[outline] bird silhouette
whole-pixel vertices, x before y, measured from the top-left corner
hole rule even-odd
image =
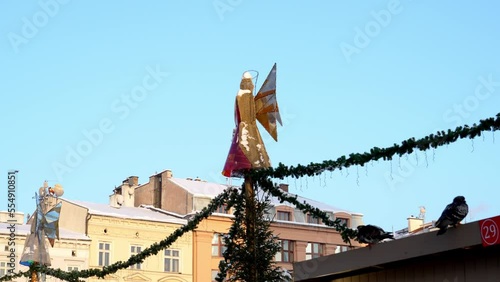
[[[435,227],[440,228],[436,235],[441,235],[445,233],[450,225],[452,225],[455,227],[467,216],[468,212],[468,206],[465,200],[465,197],[461,196],[456,196],[451,204],[448,204],[442,213],[440,217],[435,223]]]
[[[357,241],[361,243],[365,243],[370,245],[375,244],[385,239],[394,239],[392,233],[384,231],[383,229],[377,226],[373,225],[361,225],[357,227],[358,232],[357,237]]]

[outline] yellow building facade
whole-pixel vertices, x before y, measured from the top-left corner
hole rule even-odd
[[[22,255],[25,241],[31,230],[31,225],[27,224],[23,224],[24,220],[22,212],[18,214],[16,223],[7,222],[7,212],[0,212],[0,277],[10,272],[14,266],[13,272],[23,271],[27,271],[28,267],[20,265],[19,261]],[[52,267],[68,271],[75,270],[87,269],[89,265],[89,260],[91,241],[89,237],[81,233],[68,230],[65,228],[60,228],[59,235],[60,239],[55,241],[54,247],[49,247],[49,251],[51,260]],[[51,282],[60,281],[53,277],[47,276],[46,281]],[[28,278],[21,277],[12,281],[28,281]]]
[[[186,223],[186,220],[169,216],[146,208],[121,206],[120,204],[101,204],[63,199],[63,204],[61,213],[60,226],[74,226],[91,238],[88,263],[88,268],[101,268],[119,261],[126,261],[132,255],[139,253],[156,242],[163,240],[175,230]],[[147,258],[143,263],[134,265],[127,269],[123,269],[106,277],[106,281],[166,281],[189,282],[193,281],[193,263],[192,234],[187,233],[168,248],[153,256]],[[100,281],[95,277],[91,277],[86,281]]]

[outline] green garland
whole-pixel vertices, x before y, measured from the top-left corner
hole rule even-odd
[[[126,262],[120,261],[108,266],[105,266],[101,269],[88,269],[84,270],[67,272],[60,269],[55,269],[42,265],[32,265],[28,271],[21,272],[1,277],[0,281],[9,281],[15,278],[22,277],[28,277],[31,275],[31,271],[36,271],[39,273],[43,273],[67,281],[82,281],[81,278],[86,278],[95,276],[99,278],[103,278],[107,275],[117,272],[118,270],[127,268],[138,263],[142,263],[149,256],[155,255],[160,251],[167,248],[185,233],[195,230],[200,222],[204,219],[208,217],[227,201],[230,194],[234,193],[235,188],[229,188],[213,199],[208,206],[204,208],[193,217],[187,224],[180,227],[163,240],[159,242],[154,243],[149,247],[143,250],[142,252],[132,256]]]
[[[257,180],[257,182],[262,189],[264,191],[269,193],[278,199],[281,203],[286,202],[293,204],[296,208],[300,209],[302,212],[310,214],[315,218],[321,219],[325,225],[329,226],[334,228],[341,234],[343,241],[351,245],[351,239],[355,239],[357,235],[357,231],[352,229],[348,228],[345,223],[341,223],[340,218],[332,221],[326,213],[318,208],[311,205],[304,201],[303,203],[299,202],[296,195],[292,196],[282,192],[278,185],[273,183],[269,178],[265,178]]]
[[[500,130],[500,112],[494,117],[482,120],[478,124],[459,126],[455,130],[439,131],[435,134],[431,134],[420,139],[411,138],[402,142],[401,145],[395,144],[391,147],[383,148],[374,147],[368,152],[362,154],[356,153],[350,154],[349,157],[343,156],[335,160],[327,160],[321,163],[312,163],[306,166],[302,165],[292,166],[288,167],[281,163],[275,168],[247,171],[247,173],[261,186],[263,190],[270,193],[282,202],[289,202],[305,213],[309,213],[314,217],[319,218],[328,226],[334,227],[341,234],[343,241],[350,244],[350,239],[355,239],[357,235],[357,231],[349,228],[338,220],[332,221],[325,212],[305,202],[300,204],[296,196],[291,196],[282,192],[277,185],[272,182],[270,178],[284,179],[286,177],[292,177],[297,178],[301,177],[318,175],[326,171],[333,171],[337,169],[347,168],[354,165],[358,165],[362,166],[370,161],[382,159],[385,160],[391,160],[395,154],[401,156],[405,154],[410,154],[417,149],[423,151],[445,145],[451,144],[459,139],[468,138],[472,139],[478,136],[481,136],[482,132]]]
[[[472,139],[482,134],[483,132],[500,130],[500,112],[494,117],[482,120],[478,124],[459,126],[455,130],[439,131],[435,134],[431,134],[420,139],[411,138],[401,142],[401,145],[395,144],[390,147],[384,148],[374,147],[369,152],[361,153],[352,153],[348,157],[342,156],[335,160],[327,160],[320,163],[311,163],[308,165],[300,165],[288,167],[281,163],[275,168],[260,169],[249,172],[253,179],[262,179],[267,177],[281,179],[288,177],[299,178],[299,177],[319,175],[325,171],[332,171],[349,167],[355,165],[363,166],[370,161],[375,161],[380,159],[387,160],[391,160],[396,154],[400,156],[406,154],[410,154],[417,149],[423,151],[445,145],[451,144],[459,139],[468,138]]]

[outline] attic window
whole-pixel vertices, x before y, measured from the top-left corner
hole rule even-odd
[[[342,218],[338,217],[337,220],[340,220],[340,225],[344,225],[345,223],[346,227],[349,227],[349,219],[345,218]]]
[[[217,213],[228,214],[229,212],[228,208],[227,210],[227,205],[224,204],[224,205],[219,206],[216,211]]]
[[[314,218],[311,214],[307,214],[306,217],[307,223],[316,224],[320,224],[320,222],[319,218],[315,217]]]
[[[282,211],[278,211],[277,214],[277,218],[278,220],[287,221],[291,221],[291,214],[290,212]]]

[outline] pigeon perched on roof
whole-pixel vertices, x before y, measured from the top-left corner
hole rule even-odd
[[[447,205],[439,219],[435,223],[435,227],[441,229],[437,233],[437,235],[441,235],[445,233],[448,228],[448,226],[453,225],[454,227],[458,224],[467,216],[468,212],[468,206],[463,196],[458,196],[454,198],[452,203]]]
[[[371,244],[375,244],[385,239],[394,239],[392,233],[384,231],[383,229],[377,226],[373,225],[361,225],[357,227],[358,232],[357,237],[357,241],[361,243]]]

